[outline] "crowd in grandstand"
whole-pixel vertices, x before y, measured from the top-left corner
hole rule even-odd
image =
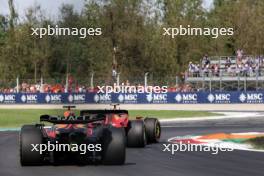
[[[244,51],[241,49],[237,49],[235,57],[228,57],[230,56],[215,59],[210,58],[206,53],[199,63],[189,62],[187,74],[186,76],[183,72],[182,77],[187,76],[197,77],[208,76],[206,77],[213,76],[218,77],[222,75],[225,76],[262,76],[260,71],[264,66],[264,55],[256,57],[244,55]],[[14,93],[18,92],[25,93],[59,93],[72,92],[76,93],[95,92],[99,91],[97,87],[93,88],[87,86],[75,84],[74,85],[70,78],[67,86],[64,84],[48,84],[46,83],[42,84],[38,83],[34,84],[30,84],[23,81],[18,87],[14,86],[0,88],[0,93]],[[191,84],[184,83],[182,84],[173,85],[168,87],[168,92],[188,92],[195,91]],[[114,68],[112,71],[113,82],[116,82],[117,71]],[[128,85],[132,85],[127,79],[123,84]],[[139,83],[137,86],[141,86]]]
[[[23,83],[19,85],[18,90],[16,86],[15,87],[7,88],[0,88],[0,92],[3,93],[18,93],[16,92],[25,93],[67,93],[65,92],[74,93],[78,93],[95,92],[99,91],[99,88],[97,86],[93,88],[89,87],[91,86],[87,86],[73,85],[68,87],[68,89],[66,89],[66,86],[62,84],[43,84],[41,85],[40,83],[34,84],[30,84],[23,82]],[[170,86],[168,88],[168,92],[188,92],[193,91],[193,89],[190,84],[178,84],[180,85]],[[131,86],[131,85],[128,80],[124,83],[121,83],[121,85]],[[137,84],[137,86],[142,86],[141,84]]]
[[[189,62],[188,69],[188,76],[200,77],[203,76],[215,76],[217,77],[222,75],[223,76],[261,76],[261,69],[264,65],[264,56],[256,56],[258,57],[248,56],[244,55],[244,54],[243,50],[239,49],[238,49],[236,53],[236,57],[229,57],[229,56],[216,60],[211,60],[208,56],[207,54],[203,57],[200,63],[197,63]]]
[[[18,90],[16,86],[12,88],[0,88],[0,92],[3,93],[18,93],[16,92],[25,93],[58,93],[71,92],[82,93],[90,90],[84,86],[76,86],[73,88],[68,88],[68,90],[66,90],[65,85],[61,84],[43,84],[41,85],[40,83],[34,84],[30,84],[23,82],[20,86],[19,84]]]

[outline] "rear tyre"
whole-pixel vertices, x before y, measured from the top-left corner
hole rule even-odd
[[[129,121],[127,129],[127,146],[130,147],[145,147],[146,143],[146,136],[144,122],[143,120],[133,120]]]
[[[22,166],[31,165],[38,165],[42,164],[43,160],[43,154],[39,154],[41,153],[38,151],[32,151],[33,148],[31,144],[42,144],[43,142],[43,136],[40,128],[35,126],[36,125],[23,125],[20,132],[20,140],[19,138],[20,144],[20,162]]]
[[[113,128],[109,127],[111,128],[105,128],[103,132],[103,136],[102,155],[102,163],[106,165],[122,165],[125,163],[126,153],[126,139],[125,132],[123,128]]]
[[[144,121],[146,130],[147,142],[150,143],[157,143],[159,141],[161,133],[161,129],[160,122],[159,123],[158,119],[154,118],[145,118]]]

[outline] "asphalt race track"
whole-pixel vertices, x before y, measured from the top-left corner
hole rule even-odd
[[[143,149],[127,149],[127,155],[126,164],[122,166],[112,166],[92,165],[80,166],[76,165],[21,167],[19,162],[18,141],[18,132],[0,132],[0,176],[38,176],[51,175],[60,176],[70,176],[74,175],[83,176],[95,176],[99,175],[116,176],[122,175],[145,176],[173,176],[245,176],[257,176],[264,175],[264,153],[260,152],[243,151],[221,152],[217,155],[213,155],[207,152],[177,152],[174,156],[167,152],[162,152],[163,147],[162,144],[155,144]],[[249,119],[237,119],[213,120],[201,122],[186,122],[163,124],[163,135],[160,143],[166,142],[168,138],[176,136],[196,134],[203,134],[219,132],[241,132],[264,131],[264,120],[260,118]]]

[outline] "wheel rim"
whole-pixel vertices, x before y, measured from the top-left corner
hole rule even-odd
[[[155,127],[156,125],[155,130],[155,135],[156,139],[159,139],[160,137],[161,131],[160,126],[157,120],[156,123]]]

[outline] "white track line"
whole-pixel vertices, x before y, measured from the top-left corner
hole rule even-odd
[[[171,122],[188,121],[199,121],[208,120],[221,119],[238,118],[244,118],[259,117],[264,116],[264,114],[263,113],[253,112],[214,112],[217,113],[221,113],[225,115],[221,116],[215,116],[197,117],[183,117],[168,119],[160,119],[160,122]]]

